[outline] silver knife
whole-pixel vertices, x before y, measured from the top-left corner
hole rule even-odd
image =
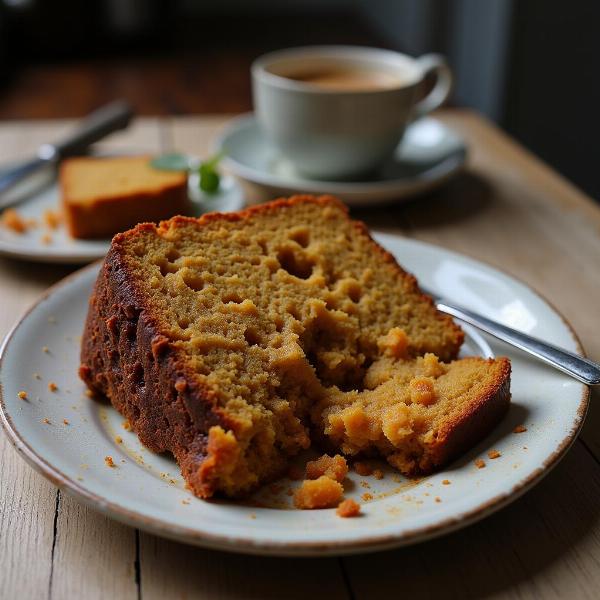
[[[455,304],[420,286],[422,291],[433,298],[437,308],[441,311],[484,331],[493,336],[528,353],[562,371],[574,378],[589,385],[600,385],[600,364],[566,350],[523,333],[478,314],[468,309]]]
[[[19,182],[49,165],[57,165],[63,158],[83,153],[90,145],[113,132],[127,127],[133,115],[133,111],[130,105],[124,101],[115,101],[100,108],[86,117],[72,134],[62,141],[53,144],[47,143],[43,144],[38,148],[36,156],[12,169],[0,174],[0,210],[10,205],[18,203],[22,198],[9,197],[5,194]]]

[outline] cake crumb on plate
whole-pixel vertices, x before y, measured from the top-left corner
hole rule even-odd
[[[355,501],[351,499],[346,499],[341,502],[336,509],[336,513],[339,517],[346,518],[354,517],[360,515],[360,505]]]

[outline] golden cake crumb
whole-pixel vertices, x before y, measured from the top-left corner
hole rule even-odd
[[[440,497],[438,496],[437,495],[434,499],[436,503],[440,503],[442,501]]]
[[[28,396],[27,397],[27,392],[22,390],[23,391],[19,391],[17,395],[21,400],[27,400]]]
[[[34,374],[33,372],[33,378],[37,380],[41,380],[41,375],[39,373],[35,372]]]
[[[45,424],[51,424],[50,420],[47,418],[45,418],[41,421]]]
[[[360,483],[361,487],[362,487],[366,489],[370,489],[371,487],[369,482],[365,481],[361,481]]]
[[[17,233],[21,234],[25,232],[28,227],[26,222],[16,210],[10,208],[5,210],[0,217],[0,223],[6,227],[12,230]]]
[[[341,499],[343,492],[342,484],[324,475],[315,480],[306,480],[302,483],[301,487],[297,489],[294,495],[294,505],[300,509],[308,509],[331,508],[337,506]]]
[[[336,481],[340,482],[344,480],[348,472],[348,466],[345,459],[340,455],[331,456],[324,454],[316,460],[308,462],[306,466],[306,479],[317,479],[324,475]]]
[[[127,430],[127,431],[131,429],[131,426],[128,420],[126,420],[122,422],[122,425],[123,429]]]
[[[121,436],[117,435],[114,439],[117,444],[121,444],[123,441]]]
[[[94,397],[94,393],[89,388],[87,389],[86,389],[84,393],[87,397],[92,398]]]
[[[51,229],[56,229],[59,225],[61,221],[61,216],[58,211],[54,211],[48,208],[43,214],[43,219],[46,226]]]
[[[486,465],[484,460],[482,459],[476,459],[474,465],[479,469],[485,468]]]
[[[47,346],[43,346],[42,348],[42,352],[47,353],[51,352],[50,351],[49,347]]]
[[[523,425],[518,425],[513,429],[513,433],[521,433],[527,431],[527,428]]]
[[[363,493],[361,497],[363,501],[367,502],[373,499],[373,495],[370,493],[367,492]]]
[[[188,505],[190,504],[190,500],[188,499],[182,499],[181,502],[183,505]]]
[[[65,425],[69,425],[70,423],[67,419],[63,419],[63,424]]]
[[[442,482],[443,485],[450,485],[450,480],[446,479],[445,478]]]
[[[356,473],[362,476],[370,476],[373,472],[373,467],[369,463],[361,461],[353,462],[353,468]]]
[[[348,518],[358,516],[360,513],[360,505],[352,499],[346,499],[339,504],[336,510],[337,515],[343,518]]]
[[[104,461],[107,466],[112,468],[116,467],[116,466],[112,457],[110,456],[105,456]]]
[[[406,357],[408,345],[408,338],[404,330],[398,327],[392,327],[386,335],[379,338],[377,344],[383,354],[395,358],[402,358]]]
[[[58,390],[58,387],[56,383],[51,381],[51,382],[48,383],[48,390],[52,392],[54,392]]]
[[[495,450],[490,450],[488,453],[488,457],[491,459],[495,459],[501,456],[501,453],[497,450],[493,449]]]

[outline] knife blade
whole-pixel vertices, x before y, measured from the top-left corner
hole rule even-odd
[[[106,105],[89,114],[68,137],[56,143],[45,143],[38,148],[36,156],[13,168],[0,174],[0,209],[19,203],[23,198],[12,196],[7,196],[7,192],[24,179],[49,165],[56,165],[64,158],[82,153],[92,144],[113,132],[127,127],[133,115],[133,110],[127,102],[120,100]]]

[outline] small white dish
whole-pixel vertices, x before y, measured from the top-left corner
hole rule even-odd
[[[310,511],[290,510],[289,486],[300,484],[286,480],[265,487],[248,502],[197,499],[187,491],[174,459],[145,450],[133,433],[122,428],[123,419],[109,404],[89,399],[78,376],[80,335],[98,265],[91,265],[57,284],[24,316],[6,338],[0,352],[0,405],[2,422],[13,445],[29,463],[62,489],[98,510],[127,524],[192,544],[238,552],[279,555],[320,555],[357,553],[410,544],[448,532],[478,520],[508,504],[542,479],[566,452],[582,426],[588,403],[588,387],[509,347],[490,340],[490,347],[477,333],[467,328],[468,338],[463,354],[506,354],[512,359],[512,401],[508,414],[486,439],[440,472],[418,480],[408,481],[388,467],[382,480],[350,473],[345,495],[362,502],[362,517],[339,519],[333,509]],[[571,350],[581,351],[576,336],[560,315],[526,285],[484,264],[437,247],[397,236],[378,234],[374,237],[398,258],[406,268],[420,276],[422,283],[493,318]],[[486,453],[494,448],[502,455],[491,461]],[[516,425],[525,425],[527,432],[513,433]],[[474,460],[484,459],[486,468],[476,468]],[[105,465],[106,456],[112,457],[115,467]],[[48,390],[49,381],[59,386],[54,392]],[[18,392],[25,391],[28,399],[19,399]]]
[[[25,219],[34,219],[38,225],[27,229],[24,233],[18,233],[0,224],[0,254],[14,258],[49,263],[84,264],[102,258],[110,248],[110,239],[94,240],[77,239],[70,237],[62,223],[55,230],[44,226],[44,214],[46,210],[58,211],[60,207],[60,192],[53,171],[47,168],[36,176],[36,187],[33,181],[28,182],[26,198],[13,208]],[[197,173],[189,177],[188,186],[189,194],[194,206],[196,216],[211,211],[227,212],[240,210],[244,205],[244,196],[240,185],[232,176],[223,175],[218,192],[208,195],[199,190]]]
[[[465,163],[467,152],[464,140],[440,121],[429,117],[417,120],[407,128],[405,135],[393,158],[388,160],[369,181],[324,181],[309,179],[298,174],[291,163],[274,146],[265,136],[253,113],[233,119],[217,141],[217,148],[225,153],[224,163],[236,176],[263,187],[274,196],[297,193],[334,194],[353,207],[370,207],[395,202],[400,202],[439,186],[459,171]]]

